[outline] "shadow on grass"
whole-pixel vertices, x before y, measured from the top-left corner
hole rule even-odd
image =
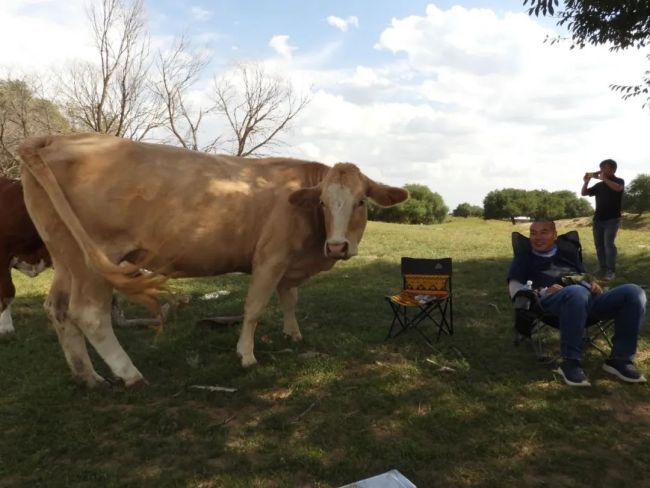
[[[298,316],[305,342],[296,346],[282,338],[282,318],[274,300],[256,332],[256,352],[260,365],[243,371],[234,352],[239,328],[208,329],[194,324],[205,315],[238,313],[242,309],[248,277],[238,276],[175,282],[175,290],[193,295],[192,303],[180,309],[160,336],[147,329],[117,331],[120,341],[153,386],[143,390],[111,389],[87,392],[70,383],[67,367],[53,333],[43,326],[42,297],[34,293],[16,300],[17,339],[0,346],[2,362],[0,414],[0,477],[3,486],[337,486],[396,467],[419,486],[624,486],[643,480],[649,460],[646,445],[650,430],[650,396],[647,388],[632,388],[608,381],[596,372],[602,358],[589,352],[585,362],[597,386],[580,392],[565,387],[548,371],[537,366],[530,351],[512,346],[511,311],[504,281],[509,259],[485,259],[454,262],[454,316],[456,333],[431,347],[411,331],[386,342],[391,313],[382,296],[400,290],[401,280],[398,262],[361,257],[315,277],[301,289]],[[191,385],[218,385],[238,388],[234,394],[213,393],[192,389]],[[622,261],[621,266],[636,266],[631,275],[640,277],[650,263],[644,256],[636,263]],[[199,299],[215,289],[229,292],[212,301]],[[93,354],[99,372],[106,373],[106,369]],[[641,345],[647,348],[646,331]]]

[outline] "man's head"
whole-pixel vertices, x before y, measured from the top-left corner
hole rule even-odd
[[[614,175],[617,169],[617,162],[612,159],[606,159],[601,162],[599,166],[601,171],[601,175],[610,177]]]
[[[532,250],[539,252],[546,252],[552,249],[557,238],[557,233],[555,223],[549,220],[539,220],[533,222],[530,227],[530,239]]]

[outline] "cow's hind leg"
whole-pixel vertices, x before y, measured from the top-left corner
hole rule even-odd
[[[78,327],[70,321],[68,314],[69,307],[71,282],[69,274],[62,264],[56,264],[55,268],[54,279],[44,306],[47,314],[56,332],[67,362],[75,381],[92,388],[106,382],[95,370],[89,356],[84,336]]]
[[[134,365],[118,341],[112,328],[111,315],[112,287],[101,277],[89,271],[76,273],[72,281],[72,290],[70,302],[70,314],[72,319],[108,366],[114,375],[122,380],[127,387],[146,383],[142,375]]]
[[[15,295],[15,289],[12,280],[10,266],[10,258],[9,251],[0,247],[0,336],[5,335],[12,334],[14,330],[11,314],[11,304]]]
[[[278,297],[283,314],[284,326],[283,330],[284,334],[290,337],[295,342],[303,340],[295,315],[296,306],[298,299],[298,292],[296,287],[291,287],[283,286],[281,282],[277,289]]]

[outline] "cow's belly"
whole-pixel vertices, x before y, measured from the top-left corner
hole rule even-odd
[[[171,268],[171,273],[178,276],[189,277],[198,277],[215,276],[235,272],[251,273],[251,259],[244,259],[240,256],[229,256],[223,255],[221,256],[216,256],[212,259],[203,259],[199,256],[189,256],[178,259],[173,264]]]
[[[305,256],[294,258],[282,277],[281,284],[285,286],[296,287],[300,285],[319,272],[326,271],[332,268],[337,261],[330,258],[325,258],[322,254],[315,252]]]

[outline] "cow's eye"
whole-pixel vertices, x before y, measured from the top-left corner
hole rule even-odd
[[[326,206],[325,205],[325,203],[321,200],[319,200],[319,205],[322,207]]]
[[[365,199],[363,199],[359,201],[357,206],[359,207],[363,207],[365,204]]]

